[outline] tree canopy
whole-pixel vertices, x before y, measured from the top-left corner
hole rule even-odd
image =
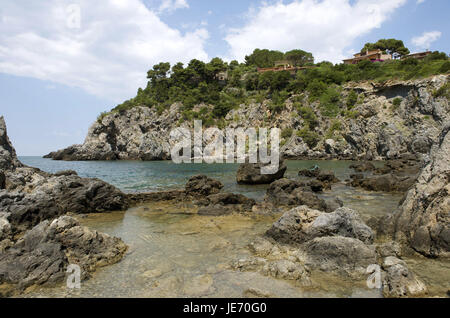
[[[392,39],[381,39],[374,43],[366,43],[362,49],[361,48],[361,53],[363,53],[367,51],[375,50],[379,49],[386,53],[391,54],[392,54],[394,58],[397,58],[406,55],[408,55],[410,52],[408,48],[406,48],[402,40],[399,40],[391,38]]]

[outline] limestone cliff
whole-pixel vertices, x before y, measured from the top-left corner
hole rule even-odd
[[[437,138],[444,124],[450,120],[450,111],[447,96],[437,96],[436,91],[448,83],[449,75],[440,75],[424,79],[407,81],[388,81],[384,83],[351,83],[343,87],[341,93],[341,112],[334,118],[326,117],[321,114],[319,101],[313,101],[305,94],[291,96],[279,112],[271,111],[269,99],[259,103],[255,101],[244,104],[228,113],[222,126],[233,128],[240,127],[277,127],[286,131],[281,149],[285,157],[308,158],[358,158],[371,160],[376,159],[392,159],[401,157],[405,154],[426,154]],[[51,153],[46,156],[57,160],[161,160],[170,159],[169,132],[179,126],[191,128],[193,123],[181,119],[181,104],[177,103],[159,114],[155,108],[137,107],[121,112],[113,112],[93,124],[90,129],[84,143]],[[295,133],[307,127],[307,120],[298,108],[298,104],[313,110],[319,125],[310,131],[318,141],[311,143],[300,134]],[[358,93],[358,101],[351,110],[347,110],[345,103],[351,91]]]

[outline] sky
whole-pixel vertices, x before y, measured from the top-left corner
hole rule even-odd
[[[40,155],[83,142],[88,129],[100,112],[109,110],[125,100],[135,96],[138,88],[146,86],[146,72],[158,62],[188,62],[194,58],[207,61],[217,56],[229,61],[234,59],[241,61],[256,48],[265,48],[283,51],[301,49],[312,52],[317,62],[324,60],[338,63],[361,49],[366,42],[375,42],[381,38],[400,38],[413,53],[429,49],[449,53],[450,0],[288,0],[266,1],[244,0],[64,0],[31,1],[27,0],[0,0],[0,115],[5,117],[9,136],[20,156]]]

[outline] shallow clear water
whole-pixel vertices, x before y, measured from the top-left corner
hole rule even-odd
[[[94,229],[122,238],[130,247],[129,252],[121,262],[98,270],[91,279],[83,282],[81,290],[71,291],[62,286],[53,288],[42,288],[31,293],[29,297],[194,297],[242,297],[248,295],[249,289],[255,289],[265,294],[276,297],[327,297],[331,296],[348,297],[378,297],[380,292],[366,289],[360,282],[347,282],[327,277],[321,277],[320,288],[305,288],[291,282],[263,276],[256,273],[244,273],[230,270],[228,265],[235,259],[249,255],[247,244],[268,229],[277,216],[248,216],[236,215],[217,217],[198,217],[194,208],[186,203],[151,203],[132,208],[123,212],[93,214],[81,219],[82,223]],[[190,164],[176,165],[170,162],[136,162],[132,161],[104,162],[72,162],[54,161],[37,157],[20,157],[21,162],[49,172],[71,169],[77,171],[80,176],[100,178],[125,191],[152,191],[183,187],[190,176],[197,174],[205,174],[223,182],[227,191],[241,193],[260,200],[268,186],[239,186],[235,181],[236,164]],[[402,195],[370,192],[348,187],[342,182],[333,186],[331,191],[325,192],[323,196],[338,196],[347,206],[359,211],[363,219],[393,213]],[[288,161],[287,177],[297,178],[298,170],[311,167],[316,164],[323,170],[332,170],[341,181],[348,179],[352,171],[349,167],[351,161]],[[442,275],[448,272],[448,267],[433,263],[433,271],[427,271],[423,261],[412,260],[411,266],[417,266],[427,283],[435,286],[432,292],[443,296]]]

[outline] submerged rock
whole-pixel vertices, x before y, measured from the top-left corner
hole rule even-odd
[[[32,285],[38,285],[61,282],[64,278],[66,269],[69,264],[80,265],[82,278],[87,278],[96,268],[115,263],[121,259],[128,248],[120,239],[80,226],[76,220],[67,216],[63,216],[51,222],[47,220],[42,222],[26,233],[24,237],[0,255],[0,286],[6,296],[19,292]]]
[[[370,191],[395,192],[404,192],[408,190],[415,182],[416,178],[415,176],[406,176],[400,177],[390,174],[385,175],[365,177],[361,175],[352,175],[352,181],[350,182],[351,186],[356,187],[360,187]]]
[[[229,214],[235,212],[239,212],[250,211],[252,207],[255,203],[255,200],[247,198],[246,196],[240,194],[228,193],[216,193],[208,196],[198,204],[202,205],[198,212],[199,215],[205,215],[216,216]]]

